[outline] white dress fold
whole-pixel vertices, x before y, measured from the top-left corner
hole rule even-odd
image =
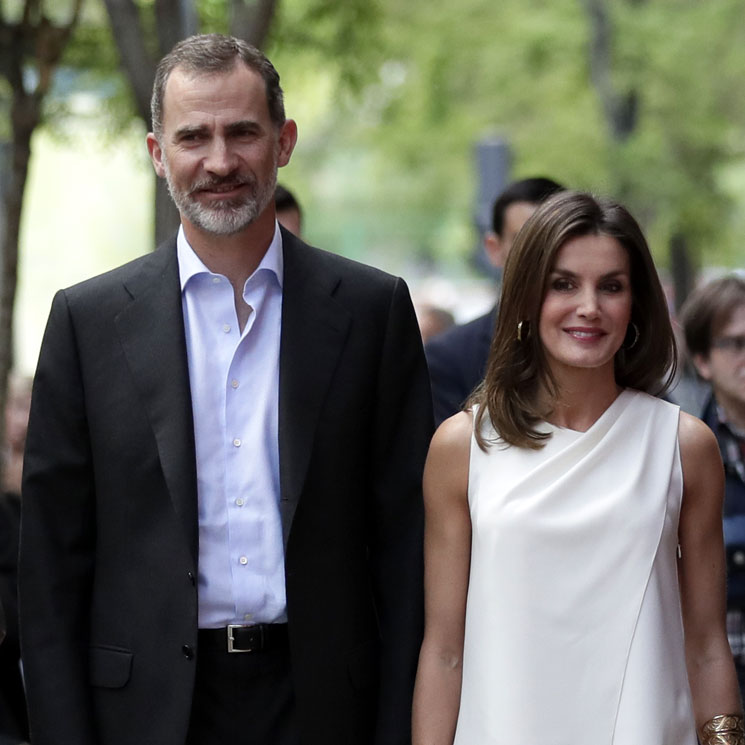
[[[454,745],[697,745],[683,651],[683,635],[677,577],[677,534],[682,492],[682,477],[678,444],[678,407],[642,393],[626,389],[586,433],[544,425],[553,434],[543,449],[536,451],[494,444],[484,453],[472,439],[468,491],[472,528],[471,565],[467,605],[462,694]],[[487,436],[495,435],[487,419]]]

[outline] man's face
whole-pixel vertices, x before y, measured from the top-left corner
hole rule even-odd
[[[694,361],[700,375],[711,384],[718,402],[722,405],[729,416],[745,407],[745,304],[735,309],[728,321],[712,339],[712,347],[707,358],[696,354]]]
[[[503,267],[510,249],[518,232],[536,210],[539,204],[528,202],[512,202],[505,210],[501,235],[490,232],[485,236],[485,249],[490,262],[496,267]]]
[[[171,195],[184,221],[207,234],[228,235],[241,232],[272,206],[278,166],[288,163],[296,138],[295,124],[290,119],[279,129],[271,120],[268,109],[265,84],[259,74],[239,62],[230,72],[215,74],[190,74],[177,67],[168,78],[163,101],[163,129],[160,138],[148,134],[148,147],[157,175],[166,178]]]

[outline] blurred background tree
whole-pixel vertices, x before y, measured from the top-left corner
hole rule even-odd
[[[13,316],[16,293],[21,215],[31,153],[31,139],[43,116],[43,109],[62,55],[78,22],[82,0],[72,0],[68,3],[45,3],[41,0],[20,0],[16,2],[0,3],[0,442],[3,441],[8,376],[13,363]]]
[[[512,144],[515,177],[544,172],[570,185],[616,195],[626,201],[645,226],[661,266],[667,266],[670,242],[683,235],[694,260],[733,265],[742,261],[743,200],[745,196],[743,162],[745,114],[741,92],[745,75],[745,15],[737,1],[690,2],[655,0],[621,2],[562,0],[543,2],[464,0],[458,4],[411,1],[405,4],[387,1],[382,9],[384,44],[376,78],[351,106],[354,115],[338,123],[339,108],[329,113],[328,128],[336,133],[326,153],[313,152],[313,173],[303,170],[307,194],[315,194],[314,181],[346,202],[342,212],[366,236],[358,253],[365,254],[369,242],[382,252],[389,241],[398,253],[400,236],[420,254],[442,262],[469,255],[474,190],[473,143],[484,134],[500,134]],[[323,225],[323,242],[341,251],[346,234]],[[599,43],[598,11],[604,15],[605,42]],[[301,142],[300,167],[309,160]]]

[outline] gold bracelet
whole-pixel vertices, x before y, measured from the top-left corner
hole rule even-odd
[[[717,715],[706,722],[701,729],[701,745],[745,745],[745,729],[742,715]]]

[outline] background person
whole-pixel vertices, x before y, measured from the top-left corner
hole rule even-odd
[[[434,414],[436,425],[462,409],[467,398],[482,379],[485,371],[498,308],[498,300],[494,307],[487,313],[465,324],[455,326],[429,340],[425,347],[432,389]],[[514,182],[507,187],[494,203],[492,211],[492,230],[485,235],[484,246],[488,260],[496,269],[503,266],[517,233],[542,201],[564,188],[553,180],[541,177],[535,177]]]
[[[292,192],[281,184],[277,184],[274,197],[277,220],[281,225],[298,237],[302,237],[302,210],[296,198]]]
[[[696,724],[703,743],[739,743],[743,735],[740,701],[724,624],[724,566],[720,513],[722,493],[721,464],[715,440],[703,423],[655,396],[660,380],[674,373],[675,344],[665,300],[647,245],[637,223],[622,206],[579,193],[557,194],[538,209],[519,235],[507,261],[500,314],[484,383],[473,396],[474,408],[448,419],[434,436],[425,470],[426,537],[425,544],[426,624],[415,694],[414,745],[467,745],[503,742],[591,745],[601,742],[617,745],[696,745]]]
[[[456,323],[451,312],[441,307],[426,302],[422,302],[414,305],[416,312],[422,339],[425,344],[435,336],[452,327]]]
[[[728,276],[703,284],[691,294],[681,309],[680,320],[684,329],[687,351],[697,373],[711,388],[702,410],[697,412],[716,436],[724,466],[725,479],[724,520],[724,535],[728,561],[727,606],[727,627],[740,683],[741,691],[745,691],[745,280],[736,276]]]
[[[28,378],[10,375],[5,415],[5,441],[2,453],[3,461],[3,487],[0,496],[0,602],[5,610],[7,635],[0,647],[0,745],[6,742],[16,743],[28,740],[29,735],[24,690],[20,666],[20,644],[18,614],[18,560],[21,506],[21,480],[23,457],[28,422],[31,386]]]
[[[410,741],[411,696],[422,626],[422,467],[433,424],[426,366],[413,308],[404,281],[306,245],[277,224],[274,202],[277,169],[289,162],[297,138],[296,122],[286,118],[278,73],[261,52],[236,38],[208,34],[181,41],[159,64],[154,85],[149,153],[158,177],[165,177],[181,217],[181,230],[154,253],[55,295],[35,377],[25,461],[20,573],[23,660],[34,745],[329,745],[404,745]]]

